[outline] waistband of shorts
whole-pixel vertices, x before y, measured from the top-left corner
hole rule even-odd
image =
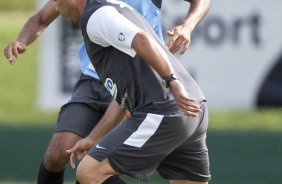
[[[166,103],[156,103],[146,106],[142,108],[136,109],[131,112],[130,111],[130,115],[134,115],[133,114],[138,112],[145,113],[149,113],[165,115],[169,115],[174,114],[183,113],[179,106],[177,105],[175,101],[170,101]],[[201,109],[207,106],[207,100],[205,99],[203,99],[198,101],[198,105],[199,105]]]

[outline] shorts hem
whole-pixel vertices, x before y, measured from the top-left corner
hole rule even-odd
[[[145,182],[148,182],[149,178],[150,177],[147,177],[143,174],[134,174],[126,172],[118,167],[112,159],[108,158],[108,160],[112,168],[117,172],[128,176],[133,178],[138,179]]]
[[[162,178],[169,180],[186,180],[198,182],[208,182],[211,178],[210,176],[206,177],[202,177],[190,176],[173,176],[173,177],[160,173],[159,173]]]
[[[52,135],[57,134],[55,133],[66,132],[70,132],[76,134],[81,137],[83,138],[87,136],[88,135],[82,135],[84,134],[73,130],[67,129],[55,129],[54,131],[53,129]]]

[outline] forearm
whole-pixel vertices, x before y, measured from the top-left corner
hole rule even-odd
[[[198,23],[203,19],[208,12],[210,8],[211,5],[210,0],[189,0],[190,4],[190,7],[188,12],[187,15],[182,22],[183,25],[185,26],[189,26],[192,31]]]
[[[56,9],[55,6],[55,2],[51,1],[48,1],[45,6],[35,14],[34,15],[30,17],[21,30],[16,40],[21,43],[27,45],[28,45],[35,41],[37,38],[54,19],[56,19],[59,14]]]
[[[137,33],[132,42],[131,46],[141,58],[155,70],[160,76],[160,77],[164,77],[174,73],[171,65],[166,53],[156,41],[150,37],[144,32],[140,32],[138,33]]]
[[[112,101],[107,109],[105,113],[101,119],[97,124],[95,127],[88,136],[88,137],[93,143],[94,144],[101,138],[105,135],[120,123],[125,116],[125,113],[123,109],[121,109],[119,105],[116,101],[117,100],[112,100]]]
[[[45,27],[39,25],[38,22],[37,18],[36,16],[32,16],[26,23],[24,26],[21,30],[16,40],[17,41],[23,44],[28,45],[35,41],[38,36],[44,31]]]

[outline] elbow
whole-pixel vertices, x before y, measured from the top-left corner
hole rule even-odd
[[[146,33],[142,31],[138,32],[134,37],[131,45],[131,47],[137,52],[141,50],[147,45],[150,43],[150,39],[147,33]]]

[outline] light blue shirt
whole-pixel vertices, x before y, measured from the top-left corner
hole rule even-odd
[[[89,58],[86,50],[85,44],[82,44],[79,49],[79,53],[80,65],[81,70],[83,74],[91,76],[97,79],[99,79],[98,75]]]
[[[121,0],[124,2],[135,9],[136,10],[141,14],[142,14],[152,27],[161,40],[163,40],[162,28],[161,19],[161,10],[157,7],[154,4],[151,0]],[[95,69],[91,63],[91,62],[87,54],[85,44],[82,44],[79,49],[79,53],[80,63],[82,73],[93,77],[97,79],[99,79],[99,78]]]

